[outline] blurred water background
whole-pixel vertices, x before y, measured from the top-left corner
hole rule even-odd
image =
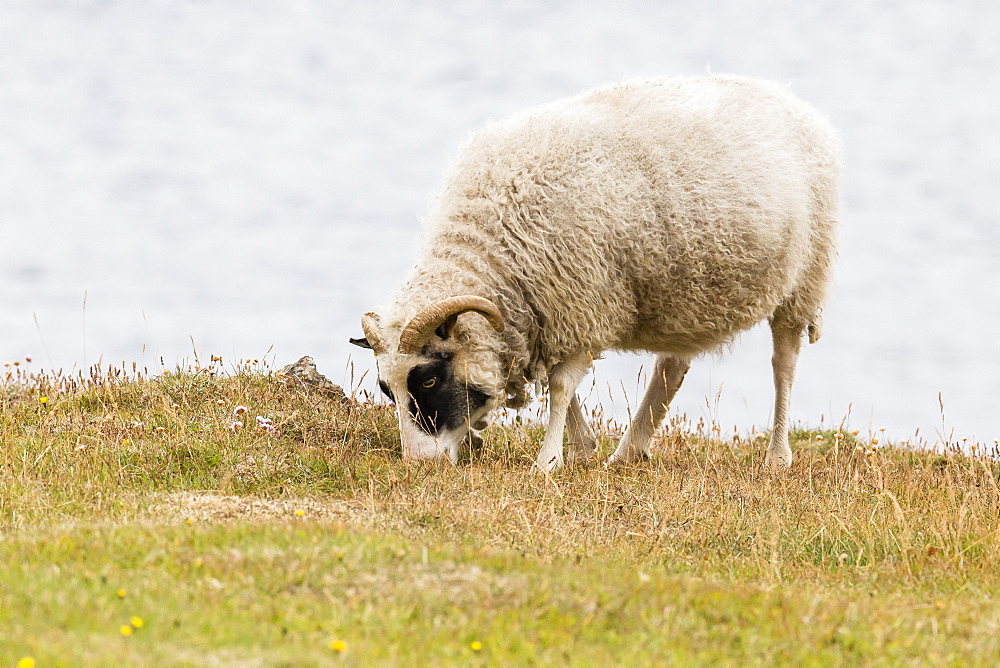
[[[348,384],[374,365],[368,354],[349,345],[362,312],[385,303],[414,258],[421,216],[447,162],[468,132],[486,120],[607,82],[640,76],[726,72],[781,80],[829,116],[846,145],[841,258],[822,342],[804,349],[792,402],[792,419],[806,426],[833,425],[849,416],[849,426],[935,440],[942,427],[939,394],[945,409],[944,431],[985,441],[1000,437],[1000,3],[962,1],[600,2],[52,2],[0,4],[0,363],[32,355],[31,368],[79,370],[96,363],[136,363],[156,371],[193,357],[262,358],[280,366],[308,353],[333,381]],[[673,409],[745,433],[770,422],[772,395],[768,331],[762,326],[742,337],[727,356],[696,362]],[[642,373],[651,357],[611,355],[582,389],[589,403],[620,419],[638,403]]]

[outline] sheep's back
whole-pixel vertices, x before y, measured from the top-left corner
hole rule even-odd
[[[516,283],[544,322],[543,343],[554,357],[583,348],[596,351],[612,348],[654,350],[693,354],[713,348],[766,317],[793,292],[816,251],[811,246],[817,224],[832,224],[832,216],[816,210],[836,201],[837,149],[831,128],[818,114],[777,85],[746,79],[711,77],[635,82],[593,90],[576,97],[529,110],[503,122],[492,124],[472,137],[452,169],[433,221],[432,236],[461,238]]]

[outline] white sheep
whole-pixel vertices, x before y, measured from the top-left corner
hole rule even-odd
[[[611,85],[526,111],[476,132],[462,150],[428,216],[422,255],[385,315],[365,314],[362,323],[366,338],[352,341],[375,349],[381,388],[396,401],[405,456],[419,458],[447,455],[455,462],[461,440],[497,406],[523,406],[532,381],[547,383],[550,393],[548,428],[535,465],[548,471],[563,465],[563,431],[569,425],[571,454],[588,455],[597,443],[583,416],[574,391],[603,350],[650,351],[658,355],[651,381],[635,417],[609,461],[627,461],[649,457],[651,439],[693,358],[721,347],[758,322],[769,319],[774,341],[775,422],[766,459],[777,469],[792,463],[787,433],[789,397],[802,335],[814,343],[820,337],[820,314],[836,250],[839,148],[834,131],[821,115],[776,83],[746,78],[712,75],[693,78],[664,78]]]

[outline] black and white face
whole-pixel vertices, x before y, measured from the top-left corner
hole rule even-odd
[[[379,385],[384,394],[396,403],[405,452],[409,457],[425,459],[446,455],[453,461],[457,461],[459,446],[472,427],[484,420],[493,406],[492,396],[487,392],[468,383],[456,372],[453,353],[440,352],[416,356],[416,363],[402,372],[389,373],[387,379],[380,376]]]
[[[403,406],[420,429],[425,433],[432,436],[460,428],[474,417],[480,417],[481,410],[489,403],[490,395],[471,386],[457,378],[453,370],[451,353],[439,353],[409,369],[406,382],[407,399]],[[379,380],[379,385],[384,394],[395,402],[395,395],[386,381]]]
[[[457,463],[460,444],[473,428],[482,428],[490,411],[498,405],[502,377],[499,354],[482,339],[503,331],[505,324],[496,306],[487,299],[472,295],[461,295],[440,301],[414,315],[405,326],[383,327],[377,313],[367,313],[362,317],[363,339],[351,339],[351,343],[374,350],[378,367],[380,388],[396,405],[404,457],[426,460],[444,456]],[[475,330],[475,321],[459,323],[459,317],[467,313],[465,319],[484,317],[492,328]]]

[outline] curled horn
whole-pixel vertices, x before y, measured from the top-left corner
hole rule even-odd
[[[471,295],[463,295],[445,299],[417,313],[404,328],[400,336],[399,353],[411,354],[417,351],[427,342],[434,331],[448,319],[469,311],[477,312],[484,316],[497,332],[502,332],[505,325],[498,308],[488,299]]]
[[[387,347],[381,333],[379,316],[372,312],[366,312],[362,318],[362,329],[369,344],[375,355],[380,355],[387,351]]]

